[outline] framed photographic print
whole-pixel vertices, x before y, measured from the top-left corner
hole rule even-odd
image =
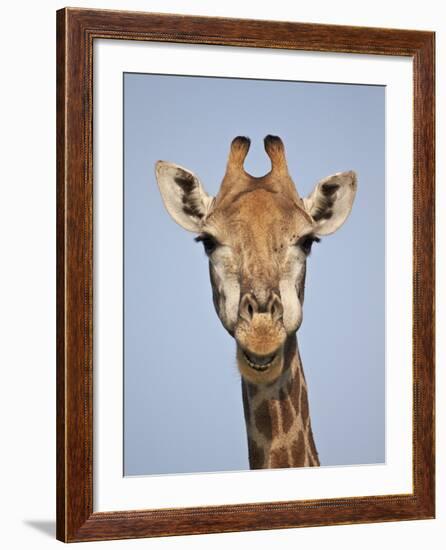
[[[434,518],[434,33],[430,32],[66,8],[57,13],[58,280],[57,419],[57,537],[65,542]]]

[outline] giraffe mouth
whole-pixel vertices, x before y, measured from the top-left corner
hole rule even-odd
[[[264,356],[257,356],[249,354],[245,351],[243,351],[244,356],[249,366],[255,370],[262,372],[267,370],[271,366],[275,359],[277,354],[276,353]]]

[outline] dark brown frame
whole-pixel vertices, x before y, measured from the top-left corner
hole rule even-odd
[[[65,542],[267,529],[322,525],[434,518],[435,500],[434,442],[434,32],[217,18],[65,8],[57,12],[57,538]],[[387,55],[412,57],[414,72],[414,128],[413,235],[414,296],[413,339],[413,493],[409,494],[172,509],[110,512],[93,512],[93,368],[93,220],[92,78],[93,42],[96,38],[185,43]]]

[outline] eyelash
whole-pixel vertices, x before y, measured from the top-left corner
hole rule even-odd
[[[305,237],[296,243],[296,245],[300,247],[304,252],[308,256],[311,252],[312,244],[315,242],[320,242],[319,238],[315,236],[309,236]]]
[[[217,247],[219,243],[217,242],[215,238],[208,234],[202,234],[204,235],[200,235],[194,239],[197,242],[202,242],[205,252],[208,256],[212,254]]]
[[[203,244],[204,250],[207,255],[211,255],[215,250],[219,244],[214,237],[208,234],[203,234],[195,238],[195,242],[202,242]],[[298,242],[295,244],[300,247],[304,252],[307,256],[311,253],[311,249],[314,242],[320,242],[319,238],[315,236],[309,236]]]

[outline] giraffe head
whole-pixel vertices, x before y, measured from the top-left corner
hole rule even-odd
[[[266,136],[264,143],[266,152],[271,160],[271,170],[263,177],[253,177],[244,170],[244,161],[250,147],[250,139],[238,136],[232,141],[226,171],[216,198],[207,194],[197,176],[185,168],[169,162],[157,161],[156,176],[165,207],[174,220],[185,229],[198,234],[196,240],[201,242],[208,257],[214,305],[222,324],[236,340],[238,363],[241,375],[251,383],[268,383],[278,379],[284,368],[284,353],[287,336],[297,331],[301,324],[307,259],[313,242],[336,231],[345,221],[351,210],[357,187],[357,177],[352,171],[335,174],[321,180],[307,198],[301,198],[288,172],[283,143],[278,136]]]

